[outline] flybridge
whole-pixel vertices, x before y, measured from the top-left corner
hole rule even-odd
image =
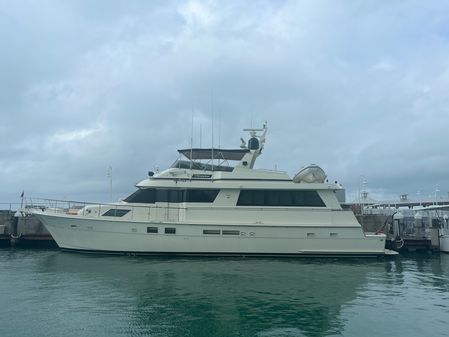
[[[171,167],[176,168],[194,169],[206,171],[224,171],[231,172],[234,168],[226,163],[229,161],[237,161],[241,162],[237,166],[243,168],[252,169],[258,156],[261,154],[265,141],[265,137],[267,130],[267,126],[265,122],[262,129],[245,129],[243,130],[249,132],[250,136],[247,144],[243,138],[241,138],[241,144],[239,149],[202,148],[179,149],[178,152],[190,161],[183,161],[178,159]],[[206,163],[201,162],[201,160],[206,160]]]
[[[210,159],[227,160],[240,161],[245,155],[251,151],[248,149],[229,149],[207,148],[194,148],[190,149],[181,149],[177,151],[183,155],[187,158],[191,160],[212,160]]]

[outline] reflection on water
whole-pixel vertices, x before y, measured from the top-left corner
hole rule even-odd
[[[435,335],[448,335],[449,255],[433,256],[411,256],[381,260],[349,260],[327,259],[306,260],[288,259],[174,259],[110,256],[106,257],[64,253],[58,251],[0,250],[0,318],[9,317],[0,327],[0,335],[45,336],[258,336],[330,336],[391,335],[391,331],[399,328],[412,337],[429,331],[429,324]],[[411,328],[418,319],[423,323],[420,328]]]

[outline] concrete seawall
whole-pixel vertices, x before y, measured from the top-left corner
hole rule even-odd
[[[0,211],[0,246],[5,247],[12,246],[35,247],[46,247],[51,248],[57,246],[50,234],[39,220],[33,216],[23,217],[14,217],[15,211]]]

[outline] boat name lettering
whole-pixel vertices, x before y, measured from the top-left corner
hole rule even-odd
[[[210,174],[193,174],[192,178],[210,178],[213,176]]]

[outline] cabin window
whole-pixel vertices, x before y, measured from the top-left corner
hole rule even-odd
[[[332,232],[331,234],[330,232],[330,237],[337,237],[338,235],[338,233]]]
[[[203,229],[203,234],[214,235],[220,235],[220,230],[215,230],[205,229],[204,231]]]
[[[323,201],[316,191],[310,190],[241,190],[236,206],[280,206],[303,207],[326,207]]]
[[[147,227],[147,233],[158,233],[158,227]]]
[[[165,228],[165,234],[176,234],[176,228]]]
[[[109,209],[109,210],[102,214],[102,216],[120,217],[122,217],[127,214],[127,213],[131,211],[127,209]]]
[[[156,189],[156,197],[155,201],[158,202],[169,202],[169,197],[168,199],[169,191],[166,189]]]
[[[186,195],[185,202],[197,202],[210,203],[214,202],[215,199],[218,194],[219,190],[217,189],[200,189],[196,190],[192,189],[187,189],[186,191]]]
[[[178,190],[172,189],[174,190],[168,190],[168,202],[173,203],[178,203],[183,201],[184,197],[184,191],[182,190]],[[163,201],[162,199],[161,201]],[[158,199],[159,201],[159,198]]]
[[[240,235],[240,231],[236,230],[223,230],[222,233],[224,235]]]
[[[154,203],[156,199],[156,190],[154,189],[139,189],[125,199],[124,200],[125,202],[134,203]]]
[[[307,233],[307,238],[314,238],[315,237],[315,233]]]
[[[151,188],[149,189],[139,189],[124,200],[125,202],[132,203],[144,203],[167,202],[172,203],[189,202],[196,203],[194,202],[213,203],[219,192],[219,189],[157,189]]]

